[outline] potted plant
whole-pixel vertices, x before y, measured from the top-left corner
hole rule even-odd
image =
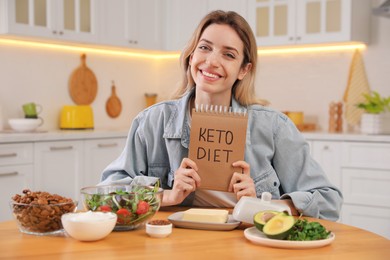
[[[364,109],[365,113],[362,115],[361,122],[361,129],[362,133],[371,134],[390,134],[390,97],[385,98],[381,96],[378,92],[374,91],[368,94],[363,94],[366,102],[360,103],[356,106],[359,108]]]

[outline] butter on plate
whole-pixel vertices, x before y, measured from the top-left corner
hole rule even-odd
[[[227,210],[215,209],[203,209],[193,208],[183,212],[183,215],[182,220],[187,221],[199,222],[220,223],[226,223],[228,219],[228,212]]]

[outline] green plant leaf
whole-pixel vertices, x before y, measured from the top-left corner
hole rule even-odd
[[[373,90],[370,94],[364,93],[363,95],[365,99],[365,102],[357,104],[357,107],[363,109],[367,113],[373,114],[377,114],[386,112],[390,111],[390,97],[385,98],[381,96],[378,92],[374,91]]]

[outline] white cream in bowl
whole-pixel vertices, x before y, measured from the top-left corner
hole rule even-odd
[[[61,220],[64,228],[68,235],[75,239],[82,241],[94,241],[99,240],[104,238],[111,233],[115,226],[117,219],[117,215],[113,213],[109,212],[95,212],[89,211],[87,212],[83,212],[69,213],[62,215]]]

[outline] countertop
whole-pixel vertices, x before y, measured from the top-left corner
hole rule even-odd
[[[24,133],[20,133],[8,130],[0,131],[0,144],[5,143],[31,142],[48,141],[60,141],[73,140],[88,139],[111,138],[126,138],[128,133],[129,129],[110,129],[106,129],[84,130],[48,130],[50,131],[43,130],[39,130],[34,132]]]
[[[8,143],[27,142],[54,141],[60,141],[73,140],[88,139],[111,138],[126,138],[128,134],[129,129],[112,129],[106,128],[108,129],[82,130],[41,130],[30,133],[19,133],[8,130],[0,131],[0,144]],[[312,140],[335,141],[352,141],[375,142],[381,142],[390,143],[390,135],[372,135],[356,133],[339,133],[317,132],[303,132],[304,137],[309,141]]]
[[[304,135],[307,140],[313,140],[334,141],[352,141],[373,142],[390,142],[390,135],[375,135],[356,133],[339,133],[317,132],[303,132],[302,134]]]
[[[20,233],[14,221],[0,222],[0,259],[95,259],[175,259],[343,259],[388,259],[390,252],[390,240],[370,232],[354,227],[335,222],[315,219],[309,219],[309,221],[318,221],[336,235],[332,244],[317,248],[293,249],[274,248],[255,244],[246,239],[244,235],[244,230],[252,226],[242,223],[237,229],[230,231],[221,231],[186,229],[174,227],[171,235],[166,238],[152,238],[147,235],[143,227],[133,231],[113,232],[103,240],[91,242],[80,242],[65,235],[59,236],[34,236]],[[160,211],[152,219],[165,219],[173,213],[173,211]]]

